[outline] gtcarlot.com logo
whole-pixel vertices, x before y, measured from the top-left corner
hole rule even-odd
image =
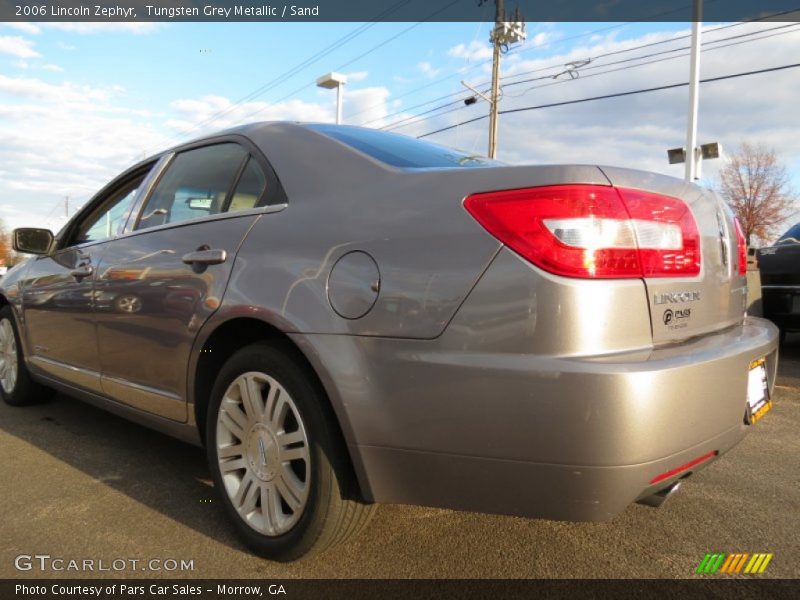
[[[759,574],[764,572],[773,557],[773,553],[756,553],[752,554],[748,553],[707,553],[695,571],[699,574]]]
[[[72,558],[55,557],[45,554],[27,555],[23,554],[16,557],[13,564],[18,571],[61,572],[108,572],[147,571],[160,572],[191,571],[195,570],[194,560],[154,558],[150,559],[136,558],[118,558],[111,560],[87,558],[78,559]]]

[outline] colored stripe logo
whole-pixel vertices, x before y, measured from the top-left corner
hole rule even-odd
[[[707,553],[696,569],[696,573],[701,574],[714,574],[718,573],[725,574],[754,574],[763,573],[773,557],[773,553],[756,553],[752,554],[746,553]]]

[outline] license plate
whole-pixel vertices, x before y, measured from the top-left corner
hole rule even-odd
[[[750,364],[748,380],[748,391],[747,395],[749,423],[754,424],[763,417],[772,407],[772,403],[769,394],[766,369],[766,363],[765,358],[761,358],[754,361]]]

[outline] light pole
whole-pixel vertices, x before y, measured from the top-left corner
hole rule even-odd
[[[317,86],[327,89],[337,89],[337,95],[336,124],[341,124],[342,118],[342,105],[343,87],[346,82],[346,76],[342,74],[332,72],[318,78],[316,81]]]
[[[692,182],[699,177],[698,170],[699,158],[697,144],[697,120],[699,97],[699,82],[702,16],[702,0],[694,0],[690,66],[689,102],[687,132],[685,171],[685,181]]]

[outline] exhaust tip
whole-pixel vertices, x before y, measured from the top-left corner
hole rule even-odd
[[[663,505],[670,496],[677,492],[680,487],[680,482],[677,482],[669,486],[658,492],[637,500],[637,503],[655,508],[658,508]]]

